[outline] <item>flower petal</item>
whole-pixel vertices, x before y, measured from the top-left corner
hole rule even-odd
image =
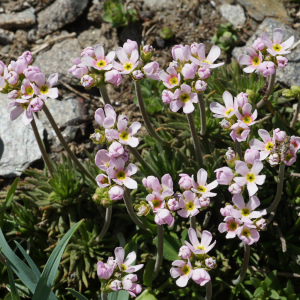
[[[240,210],[244,208],[245,208],[246,204],[245,206],[245,202],[243,196],[239,194],[235,194],[232,199],[232,200],[236,207]]]
[[[211,49],[206,59],[207,60],[210,62],[211,65],[220,55],[221,53],[220,47],[219,47],[215,45],[211,48]]]
[[[273,31],[273,43],[276,44],[281,44],[283,39],[284,33],[285,31],[283,29],[279,28],[275,28]]]
[[[207,171],[205,169],[201,168],[197,173],[197,181],[198,185],[202,185],[204,186],[206,185],[207,177]]]

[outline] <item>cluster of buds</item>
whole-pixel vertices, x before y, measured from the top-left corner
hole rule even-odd
[[[117,247],[114,252],[116,257],[109,257],[106,264],[101,261],[97,262],[97,274],[102,284],[101,289],[103,293],[108,293],[122,290],[126,290],[131,296],[136,297],[136,295],[140,293],[142,289],[140,285],[135,282],[138,280],[137,275],[131,273],[136,272],[142,268],[143,264],[136,265],[134,266],[132,265],[136,259],[136,253],[133,251],[128,254],[125,260],[125,250],[121,247]]]
[[[30,51],[26,51],[15,61],[11,61],[7,67],[1,60],[0,63],[0,92],[6,94],[8,98],[13,100],[8,107],[9,109],[14,108],[10,113],[10,119],[15,121],[22,113],[22,123],[27,126],[33,119],[33,113],[41,110],[48,97],[54,99],[58,97],[58,89],[53,87],[58,82],[58,74],[56,73],[49,76],[48,80],[46,80],[45,76],[38,67],[31,65],[33,60],[32,55]]]
[[[281,131],[278,127],[277,129],[273,130],[273,135],[271,138],[270,133],[263,129],[259,129],[258,133],[262,140],[252,139],[249,144],[251,148],[251,150],[260,151],[260,161],[267,159],[271,166],[275,166],[281,163],[283,163],[288,166],[291,166],[296,160],[297,156],[297,152],[300,147],[300,137],[290,136],[292,137],[287,136],[285,131]]]
[[[246,205],[244,199],[241,194],[235,194],[232,199],[233,205],[227,203],[225,207],[220,209],[222,216],[226,217],[224,218],[223,223],[220,223],[218,228],[221,233],[227,232],[226,237],[228,239],[238,236],[238,238],[248,245],[252,245],[253,243],[258,241],[260,237],[259,232],[261,230],[266,230],[266,220],[262,216],[267,214],[266,210],[256,211],[255,210],[260,204],[259,199],[255,196],[250,197],[250,199]]]
[[[95,164],[103,172],[96,177],[96,182],[99,187],[93,197],[94,201],[98,203],[99,202],[105,206],[109,206],[113,201],[122,199],[124,194],[123,185],[130,189],[137,189],[137,182],[130,177],[138,171],[136,165],[128,162],[129,158],[129,150],[124,148],[123,145],[129,145],[132,147],[136,147],[140,141],[134,136],[142,125],[138,122],[133,122],[128,128],[128,118],[124,115],[118,116],[110,104],[106,104],[104,110],[101,108],[97,109],[95,113],[95,120],[100,126],[102,130],[96,130],[90,137],[95,144],[102,144],[106,143],[109,147],[108,150],[102,149],[98,151],[95,157]]]
[[[198,103],[198,98],[197,94],[202,93],[206,90],[207,86],[206,80],[210,75],[210,69],[218,67],[225,63],[214,64],[215,60],[220,56],[221,49],[217,46],[213,46],[206,58],[205,53],[205,48],[204,44],[193,43],[191,46],[175,45],[172,49],[172,55],[174,60],[172,61],[166,71],[162,70],[159,73],[159,77],[167,89],[164,90],[162,94],[162,102],[170,104],[170,109],[175,112],[182,108],[184,113],[188,114],[194,111],[194,103]]]
[[[224,106],[217,102],[210,103],[210,109],[214,114],[212,115],[216,118],[224,118],[219,124],[224,130],[231,131],[230,135],[233,141],[237,140],[239,142],[245,141],[247,138],[250,131],[249,127],[256,123],[255,121],[257,117],[257,112],[256,108],[252,113],[252,106],[249,102],[249,95],[246,93],[239,93],[235,98],[227,91],[225,91],[222,96],[224,101],[225,106]]]
[[[143,184],[149,193],[146,198],[149,203],[143,202],[135,207],[139,211],[138,215],[146,215],[150,212],[150,208],[155,214],[155,222],[160,225],[167,223],[170,228],[174,223],[175,211],[180,216],[184,218],[195,216],[202,210],[206,209],[210,203],[210,197],[216,196],[216,193],[212,193],[211,190],[215,188],[218,184],[216,180],[209,184],[207,184],[207,173],[204,169],[200,169],[197,174],[197,183],[194,179],[194,176],[191,177],[187,174],[180,174],[179,186],[183,191],[183,193],[174,193],[173,188],[173,182],[171,177],[168,173],[164,175],[161,180],[161,185],[157,177],[149,176],[143,179]]]
[[[94,87],[100,87],[107,84],[111,84],[116,86],[120,85],[122,79],[122,75],[130,75],[135,80],[142,80],[144,77],[159,80],[158,71],[159,73],[159,64],[156,62],[149,62],[154,52],[152,45],[147,45],[141,48],[141,53],[139,54],[137,42],[128,39],[123,46],[116,49],[116,51],[111,51],[105,57],[105,52],[103,46],[99,44],[94,47],[94,48],[90,46],[82,50],[81,58],[76,58],[72,61],[73,65],[68,72],[75,76],[76,78],[80,79],[82,86],[88,89]],[[116,57],[118,58],[119,62],[115,61]]]
[[[283,43],[284,30],[280,28],[275,28],[273,31],[273,40],[272,42],[265,31],[261,36],[262,37],[256,39],[253,44],[252,48],[248,47],[246,49],[249,55],[241,54],[238,59],[240,65],[249,65],[243,71],[247,73],[251,73],[255,71],[261,73],[265,77],[275,74],[275,67],[282,68],[287,67],[288,59],[284,56],[290,53],[290,51],[286,51],[294,44],[294,36],[292,36],[287,40]]]
[[[180,247],[178,256],[183,260],[177,260],[172,263],[173,268],[171,268],[170,272],[172,277],[175,278],[180,277],[176,280],[176,284],[180,287],[185,287],[187,284],[190,278],[196,283],[203,286],[212,279],[211,278],[208,272],[209,271],[217,267],[216,263],[216,259],[214,257],[210,257],[207,253],[215,246],[216,242],[210,244],[212,240],[212,234],[207,231],[203,231],[202,234],[201,242],[199,242],[196,232],[193,228],[190,228],[188,233],[191,244],[187,241],[184,242],[187,245]]]

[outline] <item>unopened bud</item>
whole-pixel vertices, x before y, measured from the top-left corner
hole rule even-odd
[[[228,121],[229,120],[224,119],[220,122],[219,121],[219,125],[224,129],[229,130],[230,129],[232,124]]]

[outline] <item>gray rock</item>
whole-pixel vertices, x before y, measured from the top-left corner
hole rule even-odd
[[[0,28],[5,29],[19,29],[17,28],[23,29],[27,27],[29,27],[35,24],[36,20],[36,18],[34,12],[34,8],[29,8],[25,10],[24,11],[13,14],[1,14],[0,21]]]
[[[5,54],[9,53],[9,52],[11,48],[11,46],[10,45],[6,45],[2,47],[0,51]]]
[[[180,5],[179,2],[171,0],[148,0],[144,2],[144,4],[143,9],[147,9],[154,10],[154,11],[168,9],[173,9],[177,7],[177,5]]]
[[[8,104],[11,100],[4,94],[0,94],[0,112],[1,116],[0,121],[0,175],[6,177],[14,177],[18,176],[35,161],[41,158],[41,154],[33,132],[31,125],[24,126],[21,121],[21,117],[14,121],[10,120],[8,108]],[[36,118],[36,123],[41,137],[43,138],[44,127],[40,121]]]
[[[46,103],[47,106],[54,118],[58,126],[58,127],[71,120],[75,118],[80,116],[79,103],[76,96],[72,95],[67,95],[61,101],[53,99],[48,99]],[[59,148],[61,144],[58,139],[56,134],[46,116],[43,112],[38,112],[39,118],[45,128],[47,135],[47,139],[54,148]],[[69,126],[61,133],[67,142],[71,142],[74,139],[79,128],[79,126]]]
[[[255,39],[261,36],[262,32],[267,32],[272,41],[273,29],[277,28],[281,28],[285,30],[284,40],[288,39],[290,36],[294,35],[295,41],[299,41],[299,35],[297,31],[286,25],[277,20],[272,19],[267,17],[259,26],[257,30],[253,36],[248,40],[245,47],[242,47],[238,47],[234,48],[232,54],[234,58],[238,58],[239,55],[246,52],[245,48],[246,47],[251,47]],[[289,61],[288,66],[283,69],[278,68],[276,74],[277,74],[276,79],[278,81],[288,85],[288,86],[293,85],[300,85],[300,47],[298,46],[297,48],[293,49],[291,53],[287,55]]]
[[[88,0],[56,0],[55,2],[42,11],[38,13],[37,17],[38,25],[36,35],[37,33],[37,37],[41,37],[53,32],[61,28],[65,25],[70,23],[76,20],[78,16],[82,13],[88,4]]]
[[[220,8],[220,11],[223,17],[235,26],[242,26],[245,24],[246,20],[246,19],[243,8],[239,5],[222,4]]]
[[[103,7],[103,3],[100,3],[99,0],[94,0],[93,3],[93,4],[89,9],[89,11],[87,17],[88,21],[93,22],[91,23],[96,23],[98,26],[101,25],[102,21]]]
[[[128,38],[129,39],[130,39],[137,42],[139,46],[141,43],[141,37],[142,39],[140,27],[138,24],[129,24],[129,25],[123,28],[120,35],[120,43],[122,44],[126,42]]]
[[[77,39],[73,38],[71,39],[67,39],[61,42],[55,44],[50,50],[43,52],[38,53],[33,65],[37,65],[41,70],[44,73],[48,76],[53,73],[59,73],[59,79],[67,83],[71,83],[73,81],[79,82],[75,77],[68,73],[68,71],[72,66],[72,60],[77,57],[80,57],[81,49]]]
[[[9,44],[11,44],[12,43],[15,36],[14,32],[3,29],[0,28],[0,44],[4,45]]]
[[[258,21],[262,21],[265,17],[272,17],[280,19],[285,21],[285,22],[290,20],[290,19],[285,8],[283,4],[280,0],[238,0],[238,1],[246,10],[249,15],[253,18]]]

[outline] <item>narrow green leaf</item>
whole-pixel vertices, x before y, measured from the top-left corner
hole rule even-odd
[[[136,234],[126,245],[124,248],[125,252],[125,258],[130,252],[135,251],[133,252],[137,253],[137,242],[138,234]],[[133,265],[135,262],[134,260]]]
[[[152,287],[153,273],[155,261],[151,259],[152,260],[149,260],[145,268],[143,277],[144,281],[144,285],[151,288]]]
[[[7,194],[6,200],[5,204],[7,208],[10,204],[13,198],[13,196],[16,190],[19,179],[19,177],[17,177],[14,181]]]
[[[144,292],[137,297],[136,300],[157,300],[157,299],[152,292],[147,289],[145,290],[144,291]]]
[[[164,237],[164,241],[163,256],[166,260],[173,261],[179,259],[178,254],[179,249],[181,245],[179,240],[176,238],[169,235],[165,235]],[[155,240],[156,246],[157,244],[157,237]]]
[[[14,300],[20,300],[20,298],[15,285],[15,281],[13,275],[12,268],[11,270],[10,262],[7,260],[6,262],[8,274],[10,287],[11,293],[11,299]]]
[[[129,293],[127,291],[123,290],[121,290],[121,291],[109,293],[108,296],[108,300],[128,300],[129,298]]]
[[[78,292],[70,288],[67,288],[68,291],[79,300],[88,300],[87,298]]]

